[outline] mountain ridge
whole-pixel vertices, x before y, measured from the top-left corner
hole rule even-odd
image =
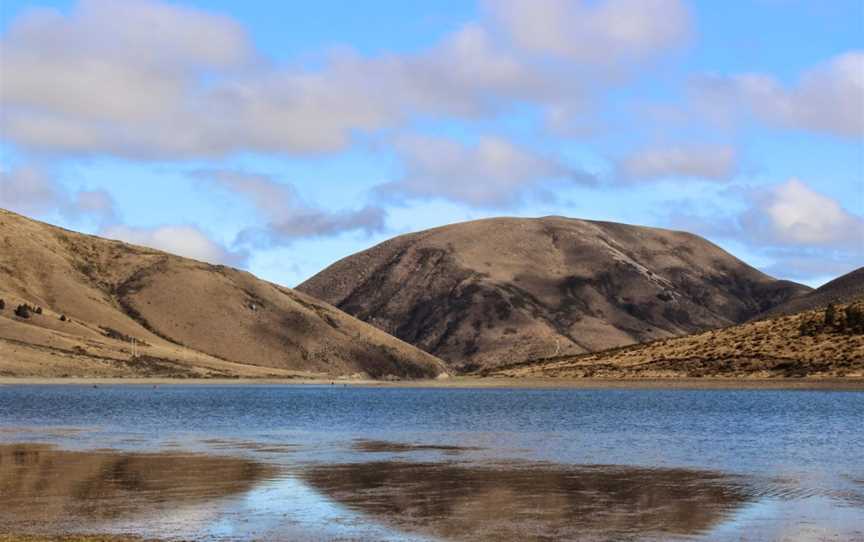
[[[539,218],[494,218],[448,225],[398,236],[333,264],[296,287],[431,353],[464,370],[563,353],[582,353],[739,323],[810,290],[807,286],[768,277],[706,240],[686,232],[552,216]]]
[[[849,272],[826,283],[814,290],[802,296],[794,298],[757,316],[756,319],[784,315],[789,315],[808,310],[818,309],[832,303],[849,302],[864,299],[864,267]]]

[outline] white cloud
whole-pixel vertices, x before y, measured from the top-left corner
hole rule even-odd
[[[102,190],[83,190],[75,192],[68,191],[44,171],[36,167],[22,166],[9,169],[0,167],[0,207],[29,215],[36,215],[56,211],[72,220],[88,217],[104,222],[112,221],[115,216],[114,202],[110,195]]]
[[[859,138],[864,136],[864,51],[850,51],[804,72],[795,86],[786,87],[773,77],[762,74],[747,74],[732,76],[715,76],[703,77],[696,82],[696,93],[700,104],[710,115],[723,120],[740,111],[745,111],[766,122],[782,127],[832,134],[837,136]]]
[[[698,146],[691,145],[687,146],[676,146],[645,148],[635,152],[618,163],[617,168],[620,177],[626,179],[655,179],[673,177],[683,177],[716,180],[728,179],[735,173],[737,162],[735,149],[729,146],[719,145],[708,145]]]
[[[278,182],[267,176],[227,170],[197,171],[196,177],[214,182],[224,188],[249,200],[266,218],[266,226],[249,228],[238,234],[237,244],[270,245],[287,245],[297,239],[329,236],[351,231],[360,231],[369,234],[383,231],[385,227],[386,212],[378,207],[368,205],[358,210],[331,211],[318,208],[304,203],[292,185]]]
[[[745,213],[742,220],[748,231],[769,242],[784,245],[800,245],[845,247],[857,250],[864,250],[864,218],[854,215],[843,208],[838,201],[815,191],[801,181],[793,178],[784,183],[773,187],[758,197],[752,208]]]
[[[848,210],[836,200],[815,190],[802,181],[794,178],[762,189],[727,189],[721,195],[745,204],[744,209],[736,214],[726,214],[710,200],[668,202],[666,207],[672,211],[666,216],[670,226],[702,234],[714,239],[723,239],[739,244],[769,263],[762,269],[775,276],[810,281],[818,281],[847,272],[864,264],[864,193],[855,201],[848,201],[855,211]],[[722,207],[728,207],[730,201],[722,202]]]
[[[182,256],[210,263],[240,266],[246,261],[247,254],[240,252],[232,252],[212,240],[199,228],[189,225],[168,225],[149,228],[133,227],[121,225],[116,225],[103,229],[99,234],[105,237],[124,241],[133,244],[145,246]]]
[[[592,2],[584,0],[488,0],[485,5],[518,46],[532,52],[562,57],[582,63],[616,65],[623,61],[641,59],[681,44],[691,33],[690,13],[685,4],[678,0],[609,0],[602,2]]]
[[[585,56],[568,49],[566,62],[546,63],[543,55],[557,55],[556,47],[538,47],[512,27],[509,12],[526,10],[524,1],[490,5],[494,16],[465,26],[423,52],[365,57],[347,49],[332,52],[318,69],[277,65],[262,57],[239,24],[228,17],[154,0],[84,0],[68,14],[35,8],[14,19],[0,41],[4,77],[0,78],[0,126],[4,138],[22,147],[65,153],[105,153],[135,158],[174,159],[221,156],[244,151],[272,153],[307,153],[337,151],[349,145],[354,135],[400,125],[413,116],[427,114],[475,117],[496,114],[527,101],[571,117],[591,101],[585,97],[609,81],[585,69],[601,58],[616,67],[676,45],[687,26],[686,10],[674,0],[610,0],[596,4],[572,4],[565,15],[582,22],[567,30],[566,43],[576,43]]]
[[[114,152],[125,155],[159,155],[177,153],[197,147],[196,138],[204,133],[203,111],[196,111],[195,95],[202,93],[201,78],[250,64],[253,52],[243,29],[231,19],[184,7],[145,0],[116,1],[106,0],[83,0],[68,16],[50,9],[31,9],[13,21],[0,43],[4,76],[0,78],[3,136],[24,146],[72,152]]]
[[[499,207],[514,204],[528,189],[537,188],[545,182],[563,179],[580,182],[592,182],[593,178],[584,173],[575,171],[553,157],[544,156],[496,137],[484,137],[473,145],[464,145],[448,139],[425,137],[409,137],[398,140],[396,147],[405,164],[405,173],[399,180],[379,186],[376,190],[382,197],[395,199],[428,198],[438,197],[461,203],[490,207]]]

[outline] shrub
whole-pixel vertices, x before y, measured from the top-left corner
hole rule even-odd
[[[824,317],[824,322],[825,326],[834,326],[836,322],[837,313],[836,308],[834,304],[830,304],[825,308]]]
[[[859,306],[851,305],[845,309],[846,323],[847,331],[854,333],[864,333],[864,310]]]
[[[64,315],[60,315],[59,320],[62,322],[66,322],[67,320],[66,316]]]
[[[20,318],[25,318],[25,319],[30,317],[30,309],[25,303],[16,307],[14,314]]]
[[[864,308],[859,302],[839,309],[833,304],[829,305],[825,308],[821,318],[818,314],[813,317],[802,316],[799,327],[799,334],[813,336],[823,333],[836,333],[848,335],[859,334],[864,334]]]
[[[0,310],[4,310],[5,308],[5,300],[1,299],[0,300]]]
[[[43,312],[43,310],[41,306],[40,307],[36,307],[34,311],[36,314],[41,315]]]

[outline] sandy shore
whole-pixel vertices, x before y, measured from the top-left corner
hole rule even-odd
[[[467,377],[454,377],[438,380],[423,380],[388,382],[371,380],[331,379],[218,379],[126,378],[63,378],[1,377],[0,386],[29,385],[83,385],[87,386],[118,385],[158,386],[167,385],[234,386],[239,385],[326,385],[386,388],[458,388],[599,389],[789,389],[864,390],[864,379],[829,379],[807,378],[761,379],[713,379],[707,378],[655,379],[601,379]]]

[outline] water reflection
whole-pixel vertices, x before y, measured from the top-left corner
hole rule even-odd
[[[113,450],[65,451],[43,444],[0,444],[0,532],[61,534],[78,532],[131,533],[147,538],[195,540],[423,540],[428,539],[477,540],[534,540],[557,539],[602,540],[667,540],[680,537],[707,540],[739,540],[744,532],[756,539],[811,539],[814,532],[840,539],[861,538],[861,483],[859,475],[829,481],[827,491],[798,479],[735,475],[700,469],[562,465],[538,462],[467,462],[462,454],[459,462],[425,462],[426,452],[459,453],[458,447],[355,439],[348,444],[357,460],[372,458],[371,462],[333,464],[298,461],[294,446],[287,445],[267,458],[280,460],[273,465],[238,457],[183,453],[130,453]],[[261,452],[251,441],[212,438],[210,444],[245,450],[247,459]],[[385,460],[381,454],[389,454],[407,461]]]
[[[476,447],[436,444],[427,444],[405,443],[388,441],[361,439],[355,439],[354,443],[352,447],[355,451],[373,453],[403,453],[412,452],[435,451],[454,454],[466,451],[476,451],[481,449]]]
[[[566,467],[516,464],[493,467],[437,463],[373,462],[314,467],[301,474],[305,481],[328,497],[350,508],[376,517],[401,529],[466,540],[601,538],[648,534],[693,535],[707,532],[751,499],[746,479],[714,472],[678,469],[652,469],[612,466]]]
[[[275,469],[246,459],[193,454],[151,453],[120,453],[112,451],[63,451],[44,445],[0,445],[0,526],[9,531],[42,531],[59,532],[95,525],[101,522],[135,516],[157,517],[164,511],[176,512],[179,507],[192,507],[228,496],[244,493],[261,481],[272,477]]]

